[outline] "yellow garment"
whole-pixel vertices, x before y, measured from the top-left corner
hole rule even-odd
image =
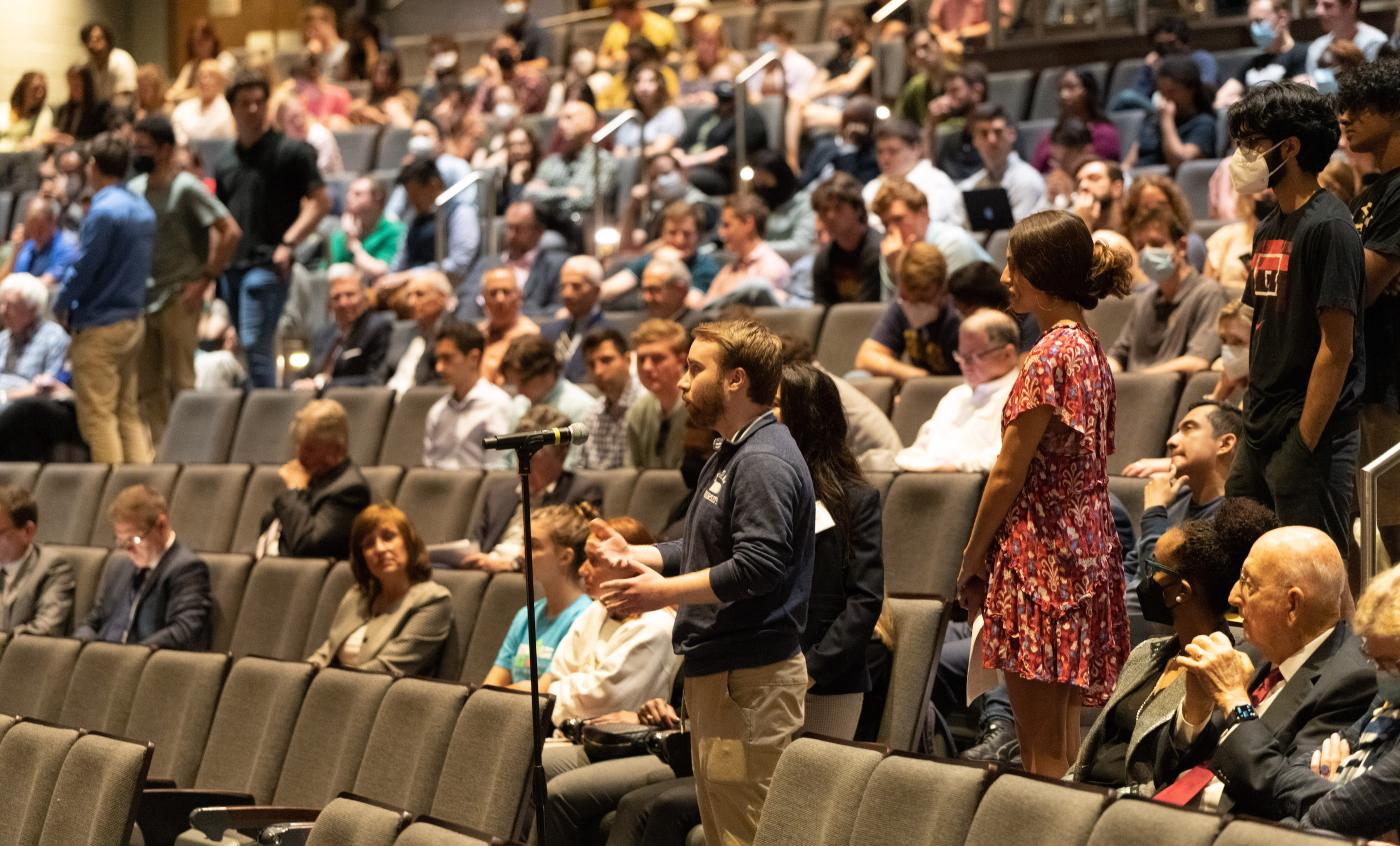
[[[624,73],[620,72],[613,75],[607,87],[595,97],[597,111],[603,111],[630,107],[630,94]],[[675,100],[679,95],[679,83],[676,73],[668,66],[662,66],[661,71],[671,100]]]
[[[648,10],[642,10],[641,34],[654,45],[663,57],[677,48],[677,35],[674,25],[668,18]],[[626,63],[626,44],[633,34],[630,28],[618,21],[613,21],[605,31],[598,52],[599,59],[605,61],[610,60],[619,63]]]
[[[1243,293],[1247,280],[1246,268],[1240,257],[1252,251],[1253,234],[1243,222],[1235,222],[1220,228],[1206,241],[1206,275],[1215,278],[1232,298],[1237,298]]]

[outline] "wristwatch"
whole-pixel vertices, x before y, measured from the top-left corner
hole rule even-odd
[[[1252,704],[1243,704],[1235,707],[1229,713],[1225,715],[1224,723],[1226,728],[1232,727],[1240,723],[1258,719],[1259,715]]]

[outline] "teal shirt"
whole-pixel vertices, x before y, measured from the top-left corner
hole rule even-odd
[[[540,599],[535,603],[534,610],[536,624],[538,669],[541,676],[549,671],[555,650],[570,629],[575,619],[593,603],[587,595],[581,595],[557,617],[546,616],[546,599]],[[514,618],[495,660],[495,666],[510,670],[513,684],[530,679],[527,619],[525,613],[525,608],[521,608]]]
[[[381,217],[373,231],[362,240],[362,246],[374,258],[387,263],[392,262],[395,256],[404,224],[385,215]],[[342,263],[353,263],[353,256],[349,249],[346,236],[343,230],[337,229],[331,235],[329,241],[329,260],[331,264]]]

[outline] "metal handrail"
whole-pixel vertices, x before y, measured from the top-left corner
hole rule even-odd
[[[1359,489],[1359,509],[1362,523],[1360,540],[1361,552],[1362,588],[1380,572],[1376,541],[1378,525],[1379,491],[1378,477],[1383,473],[1394,469],[1400,462],[1400,442],[1361,469]]]
[[[604,201],[601,183],[601,151],[597,146],[610,137],[625,124],[634,121],[640,125],[644,124],[641,112],[636,109],[626,109],[617,115],[605,125],[594,132],[590,139],[594,147],[593,168],[594,212],[590,239],[594,254],[598,252],[597,234],[604,224]]]
[[[734,181],[736,192],[742,192],[747,189],[749,180],[745,176],[747,169],[747,137],[746,130],[748,98],[747,91],[747,82],[776,61],[782,80],[783,113],[786,114],[786,90],[787,82],[780,50],[772,50],[761,55],[738,73],[735,77],[735,130],[736,134],[735,177]],[[776,139],[772,139],[773,147],[777,147]],[[896,2],[907,2],[907,0],[896,0]]]
[[[446,258],[448,216],[442,213],[444,208],[475,183],[481,182],[482,186],[476,195],[478,217],[482,227],[482,241],[485,246],[484,255],[496,255],[496,232],[493,223],[495,215],[495,170],[479,170],[471,173],[443,191],[434,198],[434,206],[437,211],[435,218],[435,251],[439,268]]]

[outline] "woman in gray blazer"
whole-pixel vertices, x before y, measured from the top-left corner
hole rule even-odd
[[[1211,519],[1186,522],[1165,532],[1156,544],[1155,554],[1146,560],[1138,594],[1145,619],[1174,628],[1174,635],[1144,640],[1131,653],[1121,671],[1116,688],[1083,741],[1077,759],[1066,777],[1076,781],[1116,788],[1125,793],[1152,795],[1157,732],[1170,730],[1172,716],[1186,696],[1186,674],[1173,663],[1183,647],[1199,635],[1230,631],[1224,616],[1229,609],[1228,598],[1254,540],[1279,524],[1272,511],[1247,498],[1228,498]]]
[[[347,592],[332,621],[328,639],[307,660],[316,665],[411,675],[432,672],[452,624],[449,590],[433,581],[424,543],[405,514],[389,504],[370,505],[357,516],[351,529],[350,558],[356,585]]]

